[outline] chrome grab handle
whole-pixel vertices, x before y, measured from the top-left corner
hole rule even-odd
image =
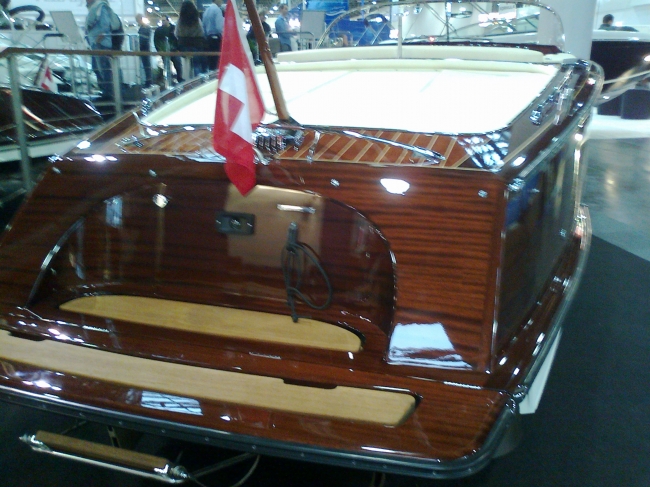
[[[171,484],[180,484],[191,478],[184,467],[173,464],[164,458],[124,449],[39,430],[35,435],[26,434],[19,438],[35,451],[92,465],[97,466],[156,480]]]
[[[304,213],[314,214],[317,210],[313,207],[305,206],[291,205],[281,204],[277,204],[277,209],[281,211],[295,212]]]

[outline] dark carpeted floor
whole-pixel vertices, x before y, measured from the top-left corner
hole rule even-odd
[[[650,369],[647,365],[650,354],[650,311],[648,307],[650,284],[650,263],[595,237],[581,286],[565,320],[564,333],[545,393],[537,413],[523,418],[524,436],[521,445],[509,455],[496,461],[478,477],[448,484],[463,486],[607,486],[646,487],[650,485],[650,463],[647,459],[650,451]]]

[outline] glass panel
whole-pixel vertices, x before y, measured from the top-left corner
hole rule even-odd
[[[536,2],[452,2],[432,0],[423,2],[396,2],[361,6],[342,14],[332,21],[318,43],[319,47],[342,47],[397,44],[399,37],[404,44],[421,44],[478,42],[482,44],[495,43],[529,44],[548,45],[563,49],[564,39],[561,21],[551,9]]]

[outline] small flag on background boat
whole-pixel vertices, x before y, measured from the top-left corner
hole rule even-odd
[[[38,75],[35,84],[38,87],[44,90],[49,91],[58,92],[58,88],[50,67],[48,59],[44,57],[39,68]]]
[[[226,173],[231,181],[244,196],[256,185],[256,180],[252,134],[261,121],[264,113],[264,104],[258,87],[250,50],[243,33],[242,23],[237,10],[235,0],[230,0],[227,5],[224,22],[224,27],[221,51],[213,141],[215,150],[226,159]]]

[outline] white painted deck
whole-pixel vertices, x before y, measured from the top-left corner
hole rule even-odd
[[[558,71],[557,64],[544,64],[545,59],[538,52],[527,59],[522,59],[519,52],[515,61],[489,61],[473,58],[417,59],[380,59],[372,56],[368,59],[332,59],[325,61],[297,58],[277,64],[278,74],[290,115],[301,124],[399,130],[429,133],[484,133],[504,128],[541,93]],[[217,82],[203,86],[150,115],[145,121],[157,125],[213,124]],[[269,86],[264,73],[260,69],[258,78],[267,111],[264,122],[275,121],[275,110]],[[453,54],[458,56],[460,50],[456,48]]]

